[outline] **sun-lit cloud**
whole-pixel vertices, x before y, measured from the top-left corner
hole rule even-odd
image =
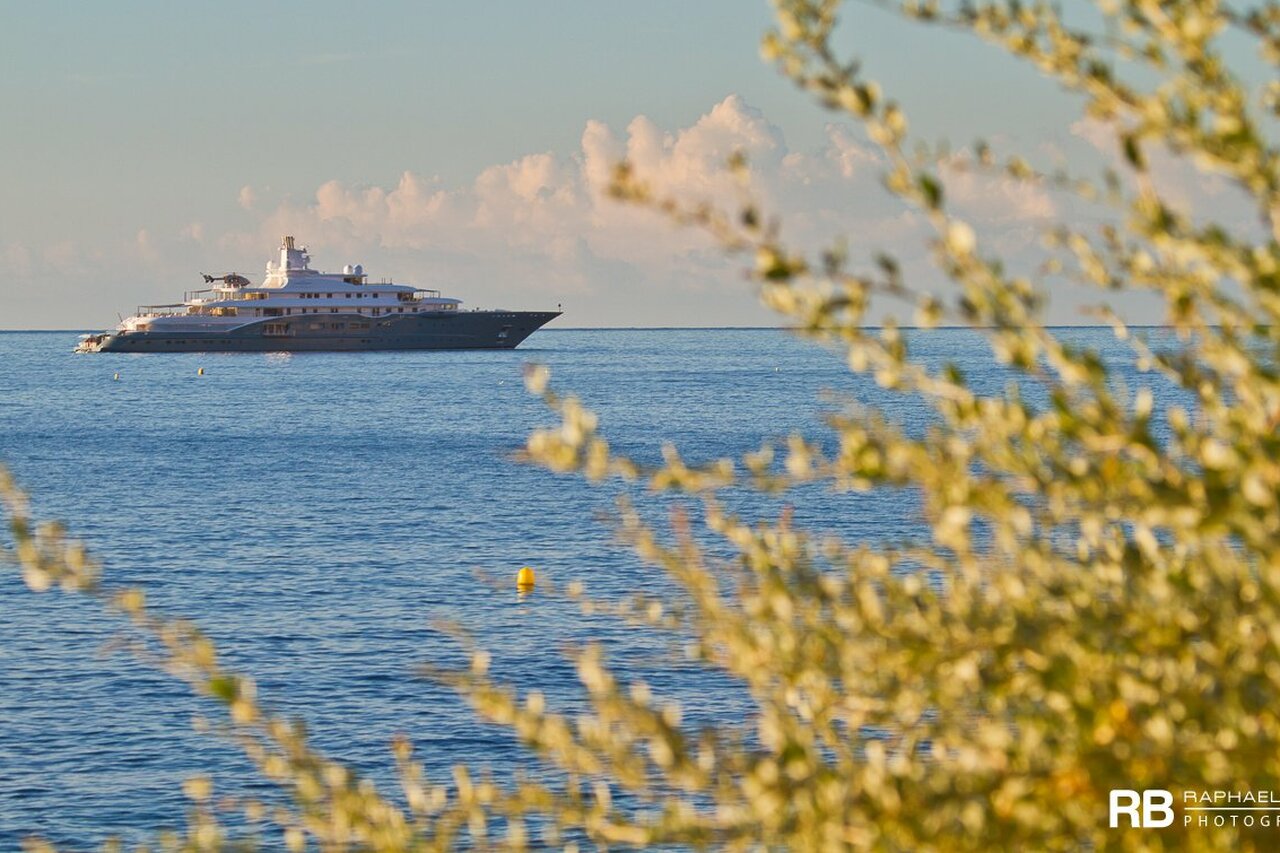
[[[159,254],[155,241],[148,229],[144,228],[136,232],[135,241],[136,252],[139,258],[145,261],[152,262],[158,260]]]
[[[1186,158],[1178,157],[1165,146],[1147,144],[1142,148],[1147,172],[1153,185],[1169,205],[1196,219],[1211,219],[1247,229],[1257,227],[1259,223],[1248,197],[1223,176],[1198,167]],[[1132,172],[1115,126],[1089,118],[1081,118],[1069,125],[1071,134],[1101,154],[1109,166],[1122,176],[1132,176]]]
[[[473,305],[535,308],[564,303],[569,323],[587,325],[734,325],[778,322],[755,301],[741,269],[749,260],[728,258],[707,234],[676,226],[657,213],[614,201],[606,192],[616,164],[624,157],[657,195],[696,204],[704,201],[732,213],[750,196],[766,216],[778,219],[787,243],[813,253],[842,240],[854,262],[866,265],[879,250],[896,254],[917,286],[936,289],[940,278],[929,262],[927,217],[905,207],[882,187],[884,159],[851,125],[828,124],[817,147],[793,150],[780,127],[738,95],[729,95],[686,126],[666,129],[641,114],[620,129],[588,120],[573,150],[535,152],[481,169],[471,180],[458,183],[408,170],[387,187],[332,180],[320,182],[309,196],[271,199],[247,183],[236,192],[242,225],[231,229],[200,219],[178,229],[142,223],[131,244],[116,251],[122,266],[142,262],[144,269],[120,302],[171,298],[193,271],[230,270],[256,275],[285,233],[309,246],[317,267],[332,269],[360,262],[373,275],[441,289]],[[953,209],[974,225],[985,245],[1032,269],[1039,231],[1060,211],[1043,187],[947,169],[947,198]],[[727,162],[736,152],[746,156],[750,173],[745,185],[728,172]],[[88,246],[62,250],[60,269],[92,253]]]
[[[768,322],[769,316],[754,306],[739,271],[704,233],[673,227],[659,215],[615,202],[605,193],[617,161],[625,158],[656,194],[735,211],[748,195],[781,221],[786,238],[812,250],[841,237],[869,256],[875,244],[892,243],[892,248],[918,250],[922,220],[901,208],[880,186],[881,158],[848,127],[828,125],[825,146],[815,151],[791,151],[781,129],[737,95],[730,95],[685,128],[663,129],[641,114],[619,132],[599,121],[587,121],[575,152],[537,152],[483,170],[468,184],[449,187],[437,179],[406,170],[393,186],[359,186],[331,180],[320,185],[309,200],[286,200],[258,213],[254,229],[224,235],[219,242],[226,247],[272,246],[282,233],[295,234],[332,265],[358,260],[383,269],[394,262],[394,273],[489,301],[530,303],[551,298],[579,304],[580,323],[615,323],[630,319],[658,323]],[[1052,201],[1040,190],[963,174],[956,179],[956,204],[979,222],[1021,227],[1053,215]],[[751,171],[746,193],[725,167],[734,153],[746,155]],[[254,192],[247,186],[240,193],[241,207],[254,208]],[[723,296],[720,305],[707,298],[687,300],[689,293]]]

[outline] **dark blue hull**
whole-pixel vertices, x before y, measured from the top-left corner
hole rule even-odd
[[[100,352],[274,352],[457,349],[512,349],[561,312],[469,311],[375,317],[352,314],[312,314],[265,318],[229,330],[182,329],[111,333],[92,350]]]

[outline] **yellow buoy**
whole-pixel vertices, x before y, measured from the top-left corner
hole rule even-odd
[[[118,372],[114,374],[113,379],[115,380],[119,380],[120,376]]]
[[[197,374],[201,376],[205,375],[204,374],[204,368],[202,368],[204,367],[198,368]]]
[[[525,566],[518,571],[517,580],[517,588],[523,591],[531,590],[535,585],[535,572],[531,567]]]

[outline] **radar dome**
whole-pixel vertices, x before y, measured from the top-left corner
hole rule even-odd
[[[354,267],[354,275],[363,275],[363,268],[361,264],[356,264]]]
[[[345,275],[349,275],[353,274],[353,265],[348,264],[343,267],[343,272]]]

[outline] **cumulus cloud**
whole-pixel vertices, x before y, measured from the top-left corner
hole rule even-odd
[[[1147,171],[1157,189],[1170,205],[1187,215],[1204,220],[1211,219],[1244,229],[1257,228],[1259,224],[1253,207],[1244,194],[1219,174],[1202,171],[1186,158],[1175,155],[1164,145],[1148,145],[1143,148]],[[1090,118],[1081,118],[1070,125],[1071,134],[1099,153],[1122,176],[1132,172],[1125,158],[1115,126]]]
[[[581,323],[769,322],[773,318],[754,306],[735,267],[704,234],[674,227],[656,214],[617,203],[604,194],[616,163],[624,157],[657,194],[736,209],[744,193],[725,167],[734,152],[745,154],[750,165],[749,193],[769,212],[781,217],[786,238],[811,250],[844,235],[854,250],[884,246],[919,252],[922,223],[892,200],[880,185],[881,158],[846,126],[827,126],[824,146],[814,151],[791,151],[781,129],[737,95],[730,95],[687,127],[665,131],[644,115],[635,117],[620,134],[601,121],[587,121],[575,152],[538,152],[484,169],[469,183],[455,187],[407,170],[390,188],[326,181],[308,201],[285,201],[259,215],[255,229],[224,235],[219,244],[239,250],[273,245],[281,233],[295,234],[333,267],[351,260],[485,302],[536,304],[552,299],[568,301]],[[962,174],[956,178],[954,201],[975,222],[1024,228],[1053,214],[1052,201],[1039,189]],[[257,200],[247,185],[240,193],[241,206],[251,209]]]
[[[574,150],[536,152],[485,168],[463,183],[405,170],[389,187],[330,180],[319,184],[307,198],[270,199],[247,183],[237,191],[242,226],[228,230],[227,222],[139,228],[130,244],[105,252],[119,261],[95,266],[122,270],[139,261],[146,262],[112,288],[120,304],[170,299],[194,270],[258,270],[285,233],[309,246],[317,266],[331,270],[358,261],[377,279],[384,276],[442,290],[475,306],[546,307],[563,302],[566,325],[740,325],[777,323],[778,319],[756,303],[738,260],[728,260],[707,234],[673,225],[657,213],[612,201],[605,192],[617,161],[625,157],[658,194],[737,210],[745,190],[727,171],[726,162],[736,151],[746,155],[751,170],[747,191],[768,215],[779,217],[787,243],[812,252],[843,238],[853,259],[868,258],[883,248],[898,255],[919,285],[936,275],[927,261],[928,222],[893,199],[881,186],[882,158],[849,125],[829,124],[817,146],[800,150],[790,145],[781,128],[738,95],[730,95],[683,128],[664,128],[641,114],[621,129],[587,120]],[[1034,230],[1056,212],[1052,201],[1041,189],[959,173],[950,177],[948,197],[991,245],[1016,257],[1034,244]]]
[[[144,228],[138,231],[135,236],[135,246],[138,257],[145,261],[152,262],[156,261],[159,257],[159,253],[154,240],[148,229]]]

